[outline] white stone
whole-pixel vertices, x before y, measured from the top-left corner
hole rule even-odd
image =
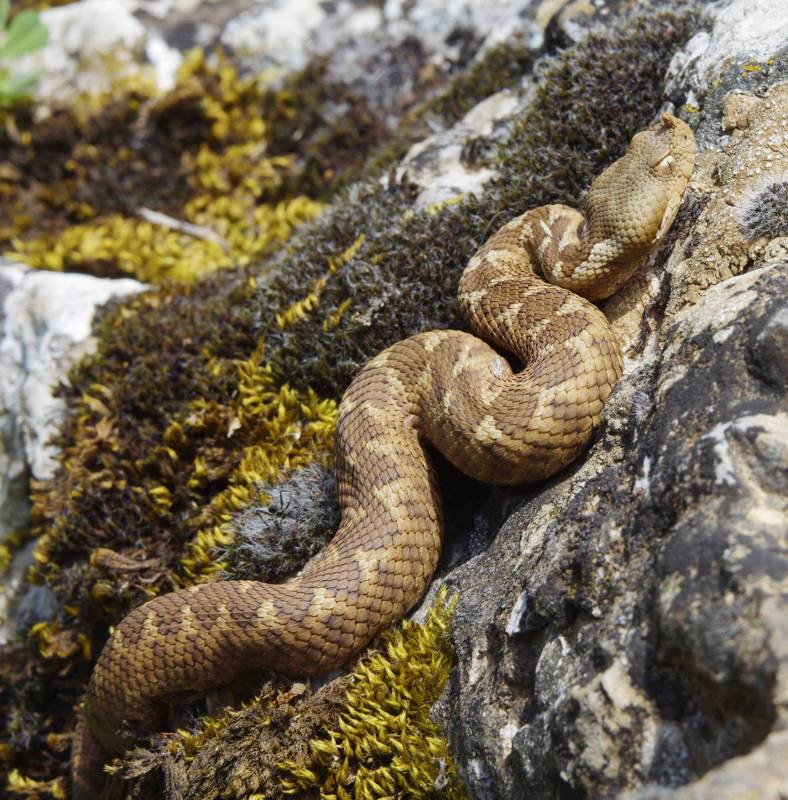
[[[726,64],[737,59],[749,59],[753,61],[762,62],[784,47],[788,36],[788,4],[783,0],[724,0],[705,9],[712,22],[712,31],[703,31],[692,37],[682,50],[674,56],[668,71],[668,95],[672,84],[679,83],[690,86],[694,91],[702,95],[713,80],[719,76]]]
[[[292,72],[305,67],[314,48],[314,39],[320,26],[325,23],[327,15],[320,0],[270,0],[258,4],[229,22],[221,37],[222,44],[238,51],[260,53],[273,65]]]
[[[27,524],[28,504],[27,494],[29,477],[44,481],[54,475],[56,450],[48,443],[62,418],[64,403],[53,392],[76,360],[94,350],[96,343],[90,331],[95,309],[112,298],[142,291],[146,287],[136,281],[100,279],[85,275],[30,270],[21,265],[0,261],[0,542],[13,531]],[[9,574],[3,576],[4,591],[0,596],[0,643],[6,638],[4,623],[7,604],[28,560],[26,552],[15,560]]]
[[[97,88],[99,77],[96,70],[80,69],[80,64],[87,63],[101,54],[112,53],[119,57],[143,46],[146,32],[145,27],[133,14],[139,3],[135,0],[83,0],[46,10],[39,16],[49,31],[49,42],[45,49],[19,60],[19,72],[34,70],[41,72],[37,94],[39,98],[61,99],[64,94]]]
[[[511,119],[527,100],[528,91],[519,93],[511,90],[503,90],[483,100],[465,114],[464,118],[447,130],[438,132],[413,145],[400,164],[397,170],[397,180],[405,179],[420,186],[421,191],[416,201],[417,207],[426,207],[457,198],[482,189],[483,185],[497,174],[493,169],[482,167],[467,167],[462,160],[463,147],[466,143],[476,137],[490,136],[499,122]]]
[[[161,91],[167,91],[173,88],[175,84],[177,72],[183,60],[181,52],[167,44],[163,38],[157,34],[152,34],[145,47],[145,54],[148,60],[153,66],[156,78],[156,84]]]
[[[26,459],[34,478],[41,480],[53,477],[56,451],[47,443],[62,415],[63,402],[53,396],[53,391],[77,359],[95,350],[95,340],[91,335],[91,324],[96,307],[112,298],[142,291],[145,285],[131,279],[113,280],[95,278],[83,274],[28,270],[21,266],[2,265],[3,276],[21,271],[16,284],[5,298],[3,317],[3,334],[0,340],[0,393],[4,413],[16,414],[21,424]]]

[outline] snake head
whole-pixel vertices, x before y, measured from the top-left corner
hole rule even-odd
[[[639,228],[640,240],[637,244],[651,246],[662,239],[674,220],[693,169],[696,152],[694,135],[687,124],[669,113],[664,113],[659,121],[649,128],[638,133],[632,138],[628,152],[621,161],[625,162],[632,181],[638,181],[639,190],[633,192],[632,200],[641,220]]]
[[[619,259],[639,258],[664,236],[675,218],[685,189],[693,169],[696,151],[694,136],[688,125],[673,115],[665,113],[657,123],[633,136],[626,153],[603,172],[593,183],[586,197],[584,206],[592,228],[589,232],[591,240],[606,241],[612,245],[608,250],[616,252]]]

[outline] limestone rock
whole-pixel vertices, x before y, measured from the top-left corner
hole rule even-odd
[[[788,281],[785,262],[746,273],[713,287],[661,332],[659,353],[624,378],[611,400],[605,428],[584,462],[533,498],[522,503],[498,533],[492,546],[448,574],[461,595],[454,632],[460,663],[442,710],[474,797],[559,797],[566,783],[590,796],[607,796],[651,782],[670,786],[688,782],[726,760],[755,748],[785,711],[786,660],[785,498],[788,487],[788,421],[780,395],[754,364],[753,345],[778,327]],[[712,789],[686,797],[718,797]],[[725,768],[749,775],[742,764]]]
[[[526,105],[529,93],[527,84],[521,91],[509,90],[501,91],[479,103],[456,124],[449,129],[435,134],[412,146],[397,168],[397,181],[406,180],[422,188],[415,203],[417,207],[429,206],[448,201],[454,202],[465,194],[477,191],[497,173],[490,166],[471,164],[466,156],[467,143],[483,137],[491,141],[497,130],[506,129],[505,123]]]
[[[0,264],[0,541],[27,524],[29,479],[44,480],[51,477],[55,468],[54,450],[48,439],[55,433],[63,411],[63,402],[53,395],[58,383],[65,380],[69,368],[79,358],[92,351],[95,346],[90,330],[95,308],[112,298],[143,290],[144,286],[136,281],[99,279],[84,275],[37,271],[8,262]],[[3,576],[4,592],[0,597],[0,622],[5,623],[6,604],[12,595],[25,562],[25,557],[17,559],[10,575]],[[3,629],[0,640],[4,640],[6,633]]]

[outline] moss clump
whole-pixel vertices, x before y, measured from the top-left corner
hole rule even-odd
[[[501,90],[517,83],[530,70],[534,60],[533,50],[517,41],[507,41],[494,46],[481,57],[473,61],[468,70],[457,76],[447,91],[427,103],[429,112],[438,114],[446,121],[459,120],[479,102]]]
[[[788,181],[775,181],[749,196],[742,210],[742,225],[747,236],[751,241],[763,236],[774,238],[788,235]]]
[[[261,362],[261,347],[238,365],[240,378],[234,402],[224,407],[216,407],[211,401],[201,400],[189,406],[185,423],[202,413],[214,426],[216,418],[226,420],[227,435],[236,438],[237,464],[228,477],[228,485],[214,496],[196,518],[200,530],[190,543],[182,562],[190,581],[203,580],[224,569],[225,563],[217,558],[218,551],[231,545],[234,540],[233,515],[251,506],[260,485],[274,483],[293,470],[303,467],[316,459],[326,460],[331,449],[337,414],[337,403],[332,399],[321,400],[310,388],[301,394],[285,384],[278,386],[274,383],[269,365]],[[194,491],[203,491],[211,475],[203,454],[197,450],[187,482]],[[175,424],[179,429],[176,436],[189,439],[188,431],[177,421],[165,433],[165,440]],[[161,486],[161,500],[169,505],[172,496],[168,487]]]
[[[233,519],[233,541],[219,559],[227,564],[228,577],[239,579],[253,579],[269,582],[276,582],[294,573],[335,534],[339,521],[333,476],[330,470],[315,462],[294,472],[285,481],[278,484],[262,484],[254,488],[256,493],[247,508]]]
[[[199,50],[187,57],[178,74],[175,88],[161,98],[150,87],[133,83],[140,96],[134,119],[122,119],[122,131],[114,131],[126,140],[117,152],[108,153],[104,141],[85,142],[83,136],[74,147],[74,157],[63,165],[77,183],[86,181],[92,170],[107,156],[117,173],[129,172],[139,144],[132,141],[141,123],[153,124],[187,104],[201,118],[196,126],[203,134],[178,152],[177,167],[167,164],[167,170],[180,175],[181,203],[166,214],[149,203],[156,198],[138,197],[136,208],[127,197],[123,212],[108,213],[86,199],[76,202],[72,197],[64,210],[88,219],[50,234],[15,236],[10,255],[38,268],[82,270],[104,264],[98,271],[127,273],[145,281],[159,282],[168,279],[191,282],[217,269],[243,265],[288,238],[294,226],[319,214],[323,205],[303,196],[287,197],[282,192],[285,174],[292,168],[292,156],[269,156],[266,123],[259,111],[266,105],[267,89],[258,78],[241,78],[233,66],[219,54],[215,64],[207,62]],[[119,87],[114,87],[106,96],[81,100],[90,109],[87,125],[106,114],[106,106],[115,102]]]

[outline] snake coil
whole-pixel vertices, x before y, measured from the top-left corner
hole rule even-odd
[[[441,511],[434,471],[425,445],[428,440],[460,470],[481,481],[512,485],[544,479],[573,461],[588,444],[623,365],[620,350],[603,314],[590,302],[614,293],[671,226],[693,167],[696,145],[688,125],[665,113],[657,124],[635,135],[626,154],[595,179],[580,210],[552,204],[528,211],[499,230],[473,255],[459,283],[459,303],[467,322],[481,338],[456,330],[427,331],[397,343],[373,358],[350,384],[340,405],[335,444],[335,466],[342,519],[337,535],[297,578],[278,586],[249,580],[209,583],[155,598],[127,615],[106,643],[91,677],[75,737],[72,755],[73,796],[79,800],[99,796],[103,759],[129,747],[121,728],[130,725],[155,730],[162,725],[168,697],[180,691],[206,690],[228,682],[242,672],[268,669],[287,675],[318,675],[342,664],[417,602],[431,579],[441,547]],[[511,352],[523,366],[515,372],[495,348]]]

